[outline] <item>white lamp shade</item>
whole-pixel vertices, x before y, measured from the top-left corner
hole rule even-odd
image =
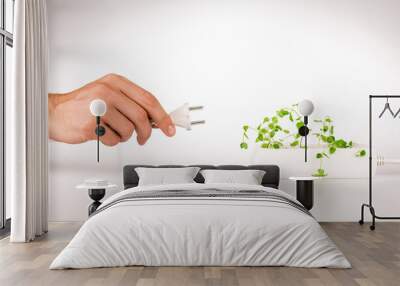
[[[314,107],[313,103],[309,100],[302,100],[298,105],[298,110],[301,115],[305,116],[309,116],[314,111]]]
[[[90,111],[92,115],[97,116],[102,116],[106,113],[107,109],[107,105],[106,104],[103,100],[99,99],[94,99],[90,104]]]

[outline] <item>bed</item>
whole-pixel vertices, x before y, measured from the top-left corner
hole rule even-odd
[[[203,170],[213,169],[228,170],[261,170],[266,171],[260,185],[228,184],[205,184],[203,176],[199,173],[194,179],[196,183],[143,186],[138,186],[139,178],[135,168],[140,167],[156,168],[161,167],[178,168],[183,166],[157,166],[129,165],[123,169],[124,190],[106,199],[99,208],[84,224],[72,240],[50,265],[50,269],[112,267],[136,265],[153,266],[273,266],[351,268],[350,264],[343,254],[330,239],[311,214],[294,198],[279,189],[279,167],[274,165],[254,165],[250,166],[228,165],[220,166],[196,165]]]

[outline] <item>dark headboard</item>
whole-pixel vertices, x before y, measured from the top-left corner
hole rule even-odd
[[[188,165],[199,167],[202,169],[210,169],[233,170],[242,170],[251,169],[262,170],[266,171],[262,181],[262,185],[267,187],[278,188],[280,179],[280,171],[278,165],[251,165],[247,166],[239,165],[221,165],[217,166],[209,165]],[[139,179],[138,175],[134,169],[138,167],[159,168],[167,168],[186,167],[182,165],[162,165],[158,166],[148,165],[126,165],[123,169],[123,175],[124,189],[135,187],[138,185]],[[194,178],[197,183],[204,183],[204,178],[200,173]]]

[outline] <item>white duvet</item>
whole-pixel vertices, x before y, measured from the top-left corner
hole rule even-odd
[[[350,264],[313,217],[289,205],[256,199],[206,198],[164,199],[125,201],[111,206],[88,219],[68,245],[51,264],[49,269],[105,267],[136,265],[155,266],[282,266],[350,268]],[[105,201],[101,207],[131,192],[174,190],[201,190],[207,187],[228,190],[259,190],[272,191],[294,200],[295,199],[279,190],[259,186],[220,184],[181,184],[159,186],[135,187],[116,194]]]

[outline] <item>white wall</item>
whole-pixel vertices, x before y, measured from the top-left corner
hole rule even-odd
[[[335,119],[338,135],[352,139],[361,144],[368,143],[368,95],[372,93],[400,93],[400,16],[400,2],[396,0],[308,0],[220,1],[154,0],[150,1],[74,0],[48,0],[50,51],[50,90],[54,92],[69,91],[107,73],[113,72],[122,74],[149,90],[170,110],[186,102],[205,105],[207,110],[197,115],[208,123],[189,132],[182,130],[172,139],[167,139],[156,130],[147,146],[140,147],[132,140],[115,148],[102,148],[101,165],[95,163],[95,143],[69,145],[51,142],[50,203],[50,220],[82,220],[86,218],[86,208],[90,201],[85,192],[75,190],[74,186],[86,177],[101,176],[122,185],[122,166],[129,163],[180,164],[192,163],[229,164],[275,163],[282,167],[282,189],[293,193],[294,183],[285,179],[290,175],[307,175],[316,167],[316,163],[304,164],[302,152],[293,150],[265,151],[253,146],[246,152],[240,150],[241,124],[248,123],[255,125],[264,116],[281,107],[309,98],[317,105],[313,116],[330,115]],[[313,212],[319,220],[358,220],[360,203],[367,199],[367,159],[353,159],[353,151],[342,151],[325,165],[332,179],[321,180],[316,185],[316,200]],[[376,203],[380,215],[394,215],[399,209],[400,194],[393,184],[398,181],[380,179],[377,184]],[[379,121],[379,149],[394,155],[398,148],[399,130],[395,119]]]

